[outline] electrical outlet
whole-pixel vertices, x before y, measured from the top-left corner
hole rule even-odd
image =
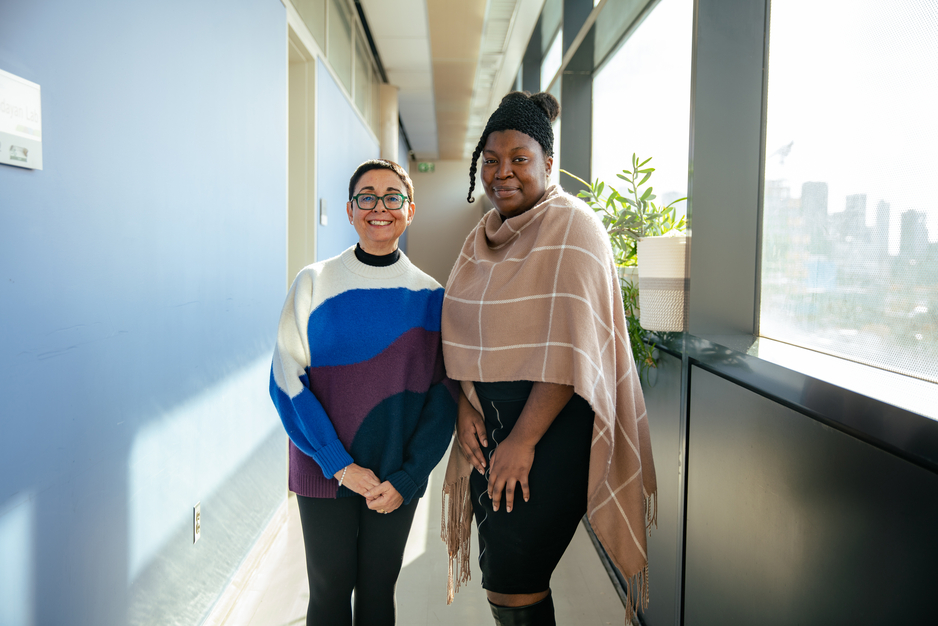
[[[199,539],[201,535],[201,522],[200,501],[193,508],[193,544],[195,544]]]

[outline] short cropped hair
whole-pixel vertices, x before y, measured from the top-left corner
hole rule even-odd
[[[409,202],[414,202],[414,189],[412,181],[407,172],[399,165],[392,161],[384,159],[373,159],[364,162],[357,167],[349,182],[349,201],[351,201],[354,194],[355,188],[362,176],[369,171],[380,169],[385,169],[394,172],[400,179],[406,191]]]

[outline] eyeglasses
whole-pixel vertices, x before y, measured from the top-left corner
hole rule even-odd
[[[384,206],[387,210],[398,210],[402,209],[408,197],[402,194],[396,193],[389,194],[382,196],[370,193],[363,193],[352,196],[361,210],[373,210],[377,205],[379,198]]]

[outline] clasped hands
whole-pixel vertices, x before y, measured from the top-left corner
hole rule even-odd
[[[353,463],[335,473],[334,477],[338,480],[345,473],[342,485],[365,497],[368,508],[383,513],[389,513],[400,507],[403,502],[403,498],[393,485],[388,481],[380,482],[372,470]]]
[[[528,476],[534,460],[535,446],[523,441],[512,433],[503,441],[498,443],[497,448],[490,454],[491,464],[488,476],[488,495],[492,501],[493,510],[498,512],[504,492],[507,513],[512,511],[517,484],[521,485],[521,494],[525,502],[529,501],[530,495]],[[485,425],[482,416],[466,401],[460,408],[457,424],[457,440],[463,454],[477,471],[484,474],[487,463],[483,449],[488,447]]]

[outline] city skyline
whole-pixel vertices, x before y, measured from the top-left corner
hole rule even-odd
[[[833,197],[826,181],[806,181],[800,185],[800,196],[795,196],[787,180],[766,180],[764,196],[760,335],[938,383],[938,253],[938,243],[931,240],[926,212],[908,208],[899,214],[898,226],[891,218],[892,208],[886,199],[870,202],[867,193],[846,194],[842,199]],[[830,212],[829,205],[843,202],[843,211]],[[874,225],[868,225],[866,215],[875,214]],[[896,251],[891,251],[890,239],[899,241]]]

